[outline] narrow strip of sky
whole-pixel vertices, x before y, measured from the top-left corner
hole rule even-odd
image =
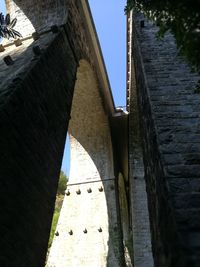
[[[103,54],[110,82],[115,103],[116,106],[125,106],[126,102],[126,17],[124,14],[124,7],[127,1],[123,0],[89,0],[89,2],[96,28]]]
[[[0,0],[0,12],[4,14],[4,16],[6,12],[5,1],[4,0]]]

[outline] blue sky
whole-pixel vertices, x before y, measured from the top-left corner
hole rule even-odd
[[[125,98],[126,90],[126,17],[124,14],[124,7],[127,0],[89,0],[89,2],[91,9],[97,32],[101,46],[109,78],[114,99],[116,106],[125,106],[126,102]],[[67,145],[64,155],[62,167],[63,171],[67,173],[69,172],[69,145]],[[5,14],[4,0],[0,0],[0,11]]]
[[[0,13],[1,11],[4,15],[5,13],[5,1],[4,0],[0,0]]]
[[[125,82],[126,78],[126,70],[125,72],[126,64],[126,17],[124,14],[124,7],[127,1],[123,0],[89,0],[89,2],[98,35],[103,53],[104,58],[113,94],[116,106],[125,106],[126,102],[125,97],[125,92],[126,86]]]

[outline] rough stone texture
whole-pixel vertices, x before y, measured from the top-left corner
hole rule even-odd
[[[129,95],[130,99],[129,106],[129,162],[130,196],[131,206],[133,243],[134,259],[134,267],[153,267],[154,263],[152,253],[151,243],[150,228],[149,215],[147,203],[146,184],[145,185],[144,171],[143,156],[142,151],[141,136],[139,128],[138,108],[136,87],[135,80],[135,73],[133,67],[132,72],[132,80]]]
[[[98,59],[95,53],[86,23],[86,18],[83,14],[80,1],[32,1],[6,0],[8,11],[13,18],[17,16],[18,22],[16,27],[26,38],[21,47],[10,46],[1,54],[1,58],[9,54],[14,58],[14,65],[7,67],[2,60],[0,66],[0,124],[1,128],[0,146],[1,152],[0,161],[1,217],[0,222],[1,228],[0,232],[1,236],[0,247],[1,251],[0,260],[0,266],[9,267],[37,267],[43,267],[45,259],[51,221],[55,199],[57,184],[70,113],[77,66],[80,58],[86,58],[95,70],[100,81],[97,63]],[[58,33],[44,32],[49,30],[52,24],[63,24]],[[41,51],[41,55],[37,57],[33,55],[32,47],[39,44]],[[42,34],[39,40],[33,41],[30,37],[35,30]]]
[[[200,195],[198,190],[200,185],[200,164],[199,160],[200,150],[199,142],[200,132],[200,117],[199,113],[200,109],[200,94],[194,94],[195,84],[199,78],[184,62],[179,56],[172,36],[168,33],[163,40],[157,40],[155,36],[157,29],[153,24],[145,20],[145,27],[140,29],[140,20],[144,19],[142,15],[136,13],[134,19],[134,42],[133,47],[138,91],[138,95],[140,111],[140,121],[142,132],[142,140],[144,152],[144,160],[150,215],[152,235],[153,252],[155,261],[155,266],[169,267],[170,266],[199,266],[200,255],[198,238],[200,230],[199,218],[200,214],[199,209],[199,205]]]
[[[120,208],[121,221],[123,233],[123,236],[124,246],[127,247],[129,246],[130,238],[130,229],[129,212],[129,208],[128,204],[127,191],[125,183],[125,180],[122,174],[120,172],[118,179],[119,200]]]
[[[0,266],[11,267],[21,266],[40,267],[44,266],[45,258],[57,185],[57,179],[60,169],[70,111],[77,64],[65,36],[62,32],[57,35],[53,41],[49,43],[42,55],[33,61],[27,57],[28,63],[20,69],[26,73],[13,83],[8,80],[7,89],[4,83],[4,95],[1,91],[1,99],[3,103],[0,109],[0,126],[1,130],[0,143],[0,184],[1,192],[0,196],[1,206],[0,232],[1,236],[0,243]],[[28,54],[30,47],[23,53],[16,55],[18,63],[10,66],[8,71],[15,72],[17,65],[20,61],[23,65],[23,55]]]
[[[39,39],[35,42],[32,38],[24,41],[21,46],[17,47],[13,44],[11,46],[5,47],[5,51],[0,53],[0,96],[1,100],[0,105],[1,106],[8,100],[9,96],[13,94],[13,91],[17,84],[25,78],[27,71],[31,70],[36,63],[40,58],[33,53],[33,46],[39,46],[41,50],[42,55],[46,49],[56,37],[54,33],[49,33],[44,35]],[[11,66],[6,65],[3,59],[10,54],[15,64]]]
[[[88,1],[70,0],[51,0],[41,1],[35,0],[31,1],[23,0],[6,0],[7,11],[11,14],[11,19],[17,17],[17,23],[15,28],[22,33],[23,38],[30,38],[33,32],[37,31],[41,36],[45,35],[50,31],[52,25],[57,25],[59,29],[64,29],[67,38],[71,49],[77,62],[81,59],[86,59],[91,65],[96,74],[99,86],[99,88],[106,112],[110,114],[115,112],[113,99],[106,70],[98,40]],[[18,61],[18,68],[23,66],[24,61],[20,66]],[[28,55],[24,59],[29,62]],[[7,44],[6,40],[4,43]]]
[[[129,134],[128,132],[129,140],[129,189],[130,201],[131,223],[133,242],[134,267],[150,267],[154,265],[152,254],[151,242],[150,229],[149,214],[148,210],[147,201],[146,186],[144,176],[144,167],[143,163],[142,144],[141,135],[139,127],[139,123],[138,96],[135,77],[134,60],[132,53],[132,41],[133,36],[132,27],[132,12],[129,13],[127,20],[127,34],[128,38],[127,43],[128,64],[127,91],[127,106],[129,113]]]
[[[111,266],[119,267],[125,265],[124,261],[122,237],[117,209],[116,192],[116,180],[114,177],[114,170],[110,130],[108,117],[103,109],[102,100],[98,88],[98,84],[95,75],[87,61],[81,60],[77,74],[77,78],[72,106],[71,117],[69,128],[71,152],[71,163],[68,189],[71,195],[66,195],[62,208],[58,224],[57,231],[60,235],[55,237],[49,254],[48,263],[48,267],[76,267],[80,266],[89,267],[97,266],[98,267]],[[73,236],[69,235],[70,228],[74,232]],[[80,196],[75,192],[79,189],[81,190]],[[98,192],[101,185],[103,188],[103,192]],[[87,192],[87,188],[91,188],[92,192]],[[99,227],[102,227],[102,232],[98,232]],[[86,227],[87,233],[82,233]]]
[[[134,111],[137,112],[136,110],[132,110],[129,115],[129,128],[130,126],[129,139],[130,144],[129,148],[130,150],[129,158],[130,170],[129,174],[130,180],[130,194],[132,222],[133,247],[134,255],[134,267],[153,267],[154,263],[152,253],[150,230],[149,214],[148,210],[147,201],[146,186],[144,176],[144,169],[142,151],[140,142],[137,138],[135,133],[136,131],[136,127],[135,115]],[[134,106],[130,103],[130,109]]]
[[[59,236],[55,236],[49,256],[47,266],[52,267],[56,266],[61,267],[75,267],[80,266],[91,267],[95,266],[99,267],[110,266],[124,266],[122,258],[120,261],[120,256],[123,257],[122,250],[119,243],[122,241],[118,232],[118,225],[117,220],[113,220],[116,215],[115,204],[116,203],[115,198],[114,183],[112,179],[111,181],[98,182],[68,186],[71,195],[65,197],[58,225],[56,230],[59,234]],[[113,224],[109,226],[108,216],[112,217],[112,218]],[[101,185],[106,191],[105,195],[105,191],[99,192]],[[81,194],[79,195],[75,192],[79,189],[81,190]],[[69,235],[69,230],[73,230],[73,236]],[[91,193],[87,192],[88,188],[92,189]],[[87,229],[87,233],[83,233],[84,229]],[[101,226],[102,232],[98,230]],[[107,205],[108,199],[110,203]]]
[[[70,111],[77,64],[81,58],[86,58],[100,79],[97,60],[81,6],[82,0],[43,1],[7,0],[8,11],[19,18],[17,26],[24,36],[30,36],[34,30],[41,32],[48,30],[52,24],[64,24],[58,34],[46,33],[38,41],[26,40],[18,49],[11,45],[0,57],[11,54],[16,62],[8,68],[1,60],[0,67],[0,127],[1,131],[0,144],[0,199],[1,203],[0,236],[0,266],[9,267],[43,267],[59,171]],[[135,101],[130,109],[130,136],[131,144],[130,163],[133,168],[131,175],[130,186],[133,203],[132,208],[135,261],[144,267],[147,263],[152,264],[149,238],[146,202],[144,188],[141,143],[143,144],[144,162],[151,223],[153,252],[156,267],[198,267],[200,259],[199,248],[200,219],[199,200],[200,176],[199,143],[200,129],[199,102],[200,96],[194,93],[195,85],[199,77],[178,57],[172,36],[168,33],[163,41],[155,40],[156,27],[145,20],[145,28],[140,28],[139,21],[144,18],[136,14],[135,21],[134,44],[133,49],[138,91],[139,121],[141,125],[141,141],[138,135],[138,123],[133,116]],[[99,246],[102,252],[98,262],[106,255],[109,266],[122,264],[120,236],[118,220],[119,216],[114,208],[117,191],[106,191],[107,184],[104,180],[105,195],[100,194],[105,208],[108,203],[108,217],[104,220],[103,235],[109,242],[106,248],[103,241]],[[107,142],[102,138],[102,148],[95,142],[90,144],[96,168],[92,168],[90,177],[84,174],[83,178],[102,178],[113,176],[108,121],[101,123],[101,129],[107,129]],[[41,56],[33,57],[32,46],[38,43],[42,50]],[[82,111],[81,124],[86,119],[86,112],[93,103],[92,99]],[[102,154],[101,162],[95,155],[98,148]],[[93,137],[101,132],[90,127]],[[90,226],[94,230],[96,226],[92,222]],[[85,136],[88,131],[83,127]],[[134,95],[127,97],[134,100]],[[90,133],[86,136],[90,141]],[[145,223],[140,219],[145,217]],[[100,93],[102,86],[98,86]],[[85,94],[86,100],[90,96]],[[115,190],[117,183],[113,183]],[[141,248],[141,254],[137,253]]]
[[[23,37],[31,36],[33,32],[43,33],[44,32],[50,30],[51,26],[56,25],[58,26],[65,25],[66,29],[66,33],[69,40],[71,46],[77,59],[83,58],[87,58],[94,66],[94,58],[93,49],[91,49],[91,45],[88,41],[88,31],[83,13],[81,1],[67,0],[51,0],[43,1],[33,0],[29,1],[25,0],[6,0],[7,9],[11,16],[11,18],[17,17],[17,23],[15,29],[21,33]]]
[[[45,1],[29,0],[30,1],[22,0],[6,0],[6,5],[8,14],[9,12],[12,18],[18,17],[17,18],[16,30],[20,31],[24,38],[25,37],[32,34],[34,31],[41,32],[47,30],[53,25],[59,25],[63,24],[67,22],[67,5],[70,1],[62,0],[49,0]]]

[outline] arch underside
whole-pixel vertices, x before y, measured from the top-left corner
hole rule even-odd
[[[48,260],[48,266],[51,267],[55,265],[59,267],[96,266],[123,266],[123,251],[122,238],[120,234],[120,225],[117,210],[118,208],[116,200],[116,180],[114,176],[113,154],[110,131],[109,120],[103,108],[102,100],[98,88],[98,84],[94,73],[87,61],[80,60],[72,105],[71,118],[69,125],[69,129],[71,152],[71,165],[70,169],[69,182],[60,217],[56,231],[59,235],[55,236]],[[73,235],[69,234],[72,229]]]
[[[16,27],[23,35],[22,45],[15,47],[14,43],[5,44],[5,51],[0,53],[1,59],[10,55],[15,63],[11,66],[6,66],[3,60],[0,61],[0,86],[0,114],[1,132],[0,145],[1,153],[0,158],[1,196],[2,210],[1,214],[2,218],[0,233],[2,237],[0,244],[1,255],[0,260],[0,266],[9,267],[43,267],[45,260],[58,179],[69,120],[71,115],[71,119],[69,131],[71,135],[73,165],[70,177],[73,183],[95,181],[93,191],[97,193],[97,206],[91,204],[91,210],[86,210],[86,203],[79,209],[80,213],[87,211],[85,224],[92,228],[89,218],[94,216],[92,222],[102,221],[100,226],[95,224],[95,231],[101,227],[103,231],[96,241],[91,240],[91,247],[99,241],[100,253],[94,251],[92,258],[99,264],[104,264],[108,266],[123,266],[123,252],[117,203],[116,186],[111,139],[109,118],[114,110],[113,102],[100,51],[96,52],[99,48],[90,37],[87,21],[92,20],[83,14],[83,6],[86,1],[42,1],[6,0],[7,9],[12,18],[17,17],[18,21]],[[54,33],[48,30],[55,24],[59,26],[58,32]],[[31,36],[36,30],[40,35],[38,40],[34,40]],[[33,47],[40,47],[40,53],[35,55]],[[89,257],[84,264],[88,267]],[[83,204],[72,201],[73,205]],[[83,185],[83,191],[89,188]],[[93,215],[93,209],[99,211]],[[72,98],[74,103],[71,113]],[[102,185],[103,192],[98,191]],[[76,260],[81,261],[80,257]]]
[[[108,116],[112,115],[110,110],[114,110],[112,99],[108,84],[105,91],[103,84],[107,83],[106,74],[103,82],[98,60],[94,50],[94,46],[89,35],[80,1],[6,1],[9,14],[18,19],[16,28],[27,38],[22,40],[22,45],[17,47],[12,43],[4,47],[5,51],[0,54],[1,59],[10,54],[15,63],[11,66],[6,66],[2,60],[0,64],[1,71],[0,110],[1,133],[0,144],[1,151],[0,160],[0,172],[2,192],[0,198],[3,206],[1,214],[2,218],[0,233],[2,237],[0,244],[1,254],[0,265],[6,267],[36,267],[43,267],[45,260],[58,179],[70,114],[75,82],[77,77],[78,94],[74,94],[74,101],[82,100],[73,106],[76,110],[72,110],[71,133],[74,139],[73,143],[77,146],[74,153],[84,153],[88,167],[86,172],[83,164],[82,171],[74,166],[74,173],[71,174],[72,180],[89,178],[98,181],[104,192],[97,191],[97,204],[98,214],[94,216],[93,221],[102,219],[102,231],[99,242],[101,253],[94,252],[93,259],[108,265],[122,266],[123,258],[123,250],[120,246],[122,239],[120,235],[120,228],[118,220],[112,149]],[[62,25],[56,34],[48,30],[53,24]],[[38,40],[33,40],[31,34],[36,31],[41,34]],[[38,45],[41,53],[36,55],[32,49]],[[83,122],[87,117],[91,124],[87,127]],[[97,94],[94,98],[88,95],[88,87],[93,95]],[[102,90],[106,92],[107,99],[106,101]],[[97,105],[92,105],[94,100],[97,99]],[[87,84],[92,81],[94,87]],[[91,215],[88,210],[88,220]],[[73,111],[80,116],[73,115]],[[79,63],[80,65],[78,73],[77,68]],[[86,59],[80,61],[80,57]],[[95,226],[95,232],[97,227],[98,222]]]

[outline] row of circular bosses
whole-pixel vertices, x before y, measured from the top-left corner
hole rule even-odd
[[[85,228],[83,231],[84,234],[87,234],[88,232],[89,231]],[[69,233],[69,235],[73,235],[73,231],[71,230],[67,233]],[[103,231],[101,227],[99,227],[98,230],[100,233]],[[55,234],[57,236],[59,236],[59,232],[57,230]]]
[[[79,188],[76,192],[76,194],[80,195],[81,194],[81,190]],[[99,192],[103,192],[103,187],[102,186],[98,188]],[[66,195],[69,196],[70,195],[70,191],[69,188],[66,192]],[[90,188],[88,188],[87,191],[88,193],[92,193],[92,189]]]

